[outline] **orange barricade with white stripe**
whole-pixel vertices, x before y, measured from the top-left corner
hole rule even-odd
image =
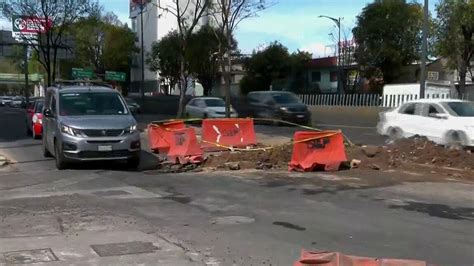
[[[194,128],[186,128],[182,129],[176,129],[170,132],[172,133],[167,136],[167,140],[170,145],[168,153],[168,160],[173,162],[182,164],[193,163],[199,163],[203,161],[203,152],[197,140],[196,134]]]
[[[343,139],[343,134],[339,131],[297,131],[294,135],[294,144],[293,148],[292,159],[289,165],[289,170],[300,171],[309,171],[318,170],[333,171],[338,170],[341,163],[347,160]]]
[[[425,266],[429,265],[426,262],[417,260],[390,259],[378,258],[362,257],[346,255],[338,252],[312,252],[303,250],[300,259],[293,264],[295,266],[308,266],[312,265],[331,266],[343,266],[347,265],[354,266]]]
[[[148,124],[148,136],[150,149],[154,152],[159,153],[167,153],[170,147],[169,139],[171,139],[172,134],[174,130],[180,130],[185,128],[185,123],[181,120],[175,120],[177,121],[172,121],[164,123],[158,124]]]
[[[203,146],[207,149],[216,149],[228,147],[244,147],[257,144],[256,136],[255,132],[253,119],[249,118],[240,119],[238,118],[230,118],[226,119],[204,119],[202,123],[202,138]]]

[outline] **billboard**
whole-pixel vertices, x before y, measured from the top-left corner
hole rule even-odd
[[[50,29],[52,25],[52,21],[49,19],[42,18],[34,16],[20,16],[12,16],[12,34],[14,38],[24,38],[35,37],[37,34],[46,32]]]

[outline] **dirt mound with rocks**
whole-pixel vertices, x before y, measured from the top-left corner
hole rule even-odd
[[[202,166],[206,168],[227,169],[235,170],[242,169],[259,169],[263,170],[268,169],[288,169],[288,164],[291,160],[293,146],[290,144],[275,146],[273,148],[265,150],[243,151],[230,152],[228,151],[209,155]]]
[[[418,169],[417,172],[425,172],[431,168],[442,168],[446,169],[450,168],[460,170],[474,171],[474,156],[470,150],[456,149],[449,149],[439,145],[425,138],[417,137],[418,138],[403,139],[395,141],[384,146],[358,146],[346,147],[347,158],[349,162],[353,162],[352,166],[377,170],[382,170],[406,167],[407,163],[420,166],[426,166],[427,169]],[[292,150],[292,144],[276,146],[271,149],[259,151],[223,152],[209,156],[203,167],[222,169],[287,169],[288,164],[291,160]]]
[[[456,149],[445,148],[425,138],[419,137],[414,138],[397,140],[385,146],[358,146],[347,148],[346,151],[349,159],[353,159],[360,160],[360,167],[370,168],[375,170],[405,167],[408,163],[429,168],[452,169],[474,171],[474,156],[470,150]]]

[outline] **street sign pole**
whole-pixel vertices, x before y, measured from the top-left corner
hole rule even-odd
[[[28,103],[29,105],[29,83],[28,78],[29,74],[28,65],[28,46],[25,42],[24,47],[24,65],[25,83],[25,88],[24,92],[27,105]]]

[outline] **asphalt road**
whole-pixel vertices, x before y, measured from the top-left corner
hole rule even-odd
[[[117,164],[89,164],[62,171],[55,170],[54,162],[41,156],[40,140],[32,140],[26,134],[23,111],[15,109],[0,109],[0,154],[7,156],[14,163],[0,170],[0,258],[0,264],[19,260],[54,261],[50,264],[125,265],[136,264],[157,265],[291,265],[299,255],[301,249],[338,251],[361,256],[385,257],[426,260],[439,265],[474,265],[474,183],[444,182],[434,177],[420,176],[414,173],[349,171],[336,173],[312,173],[258,172],[253,171],[171,174],[148,171],[131,172]],[[155,162],[154,156],[144,151],[145,159],[144,170]]]

